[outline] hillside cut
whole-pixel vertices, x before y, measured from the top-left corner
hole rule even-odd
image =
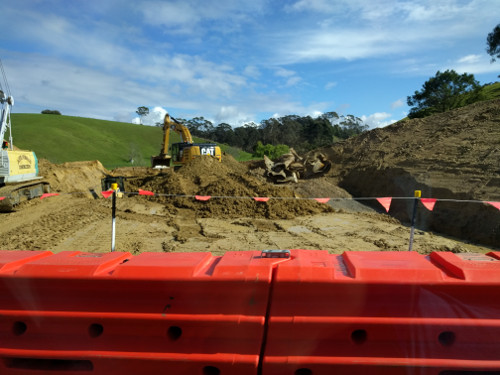
[[[373,130],[323,150],[333,162],[332,175],[342,187],[356,197],[412,197],[415,190],[421,190],[423,197],[463,200],[500,201],[500,99],[481,102],[451,111],[421,119],[406,119],[386,127]],[[438,202],[432,214],[420,209],[417,225],[422,229],[438,231],[462,238],[495,246],[500,245],[500,211],[486,203]],[[411,214],[411,202],[395,201],[391,207],[391,214],[407,222]]]

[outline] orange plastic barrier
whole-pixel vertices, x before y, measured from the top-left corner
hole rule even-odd
[[[386,375],[419,374],[445,375],[500,374],[500,251],[468,258],[451,253],[432,253],[426,256],[411,252],[347,252],[341,255],[330,255],[325,251],[291,250],[291,260],[278,266],[274,277],[262,370],[262,374],[322,375],[327,374],[382,374]]]
[[[474,257],[442,252],[425,256],[412,252],[347,252],[341,255],[332,255],[320,250],[270,250],[264,253],[253,251],[229,252],[222,256],[213,256],[209,253],[144,253],[136,256],[126,253],[91,254],[75,251],[56,254],[46,251],[0,251],[0,374],[147,374],[256,375],[288,374],[293,375],[362,374],[499,375],[500,368],[500,251]]]
[[[0,374],[73,374],[77,373],[108,374],[256,374],[262,347],[273,265],[284,260],[273,258],[262,258],[259,252],[229,252],[220,258],[207,253],[144,253],[134,257],[127,253],[92,254],[75,251],[56,254],[40,251],[0,251]]]

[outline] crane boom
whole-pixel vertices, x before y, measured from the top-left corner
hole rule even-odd
[[[1,110],[0,119],[0,142],[3,143],[5,135],[7,129],[10,125],[10,116],[11,108],[14,103],[14,100],[12,96],[6,96],[4,92],[0,90],[0,102],[2,106]]]

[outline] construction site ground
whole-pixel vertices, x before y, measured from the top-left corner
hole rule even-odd
[[[117,199],[116,250],[137,254],[141,252],[176,252],[207,251],[217,254],[237,250],[294,249],[320,249],[335,253],[346,251],[408,250],[410,234],[408,203],[405,207],[395,205],[387,215],[374,199],[360,202],[351,197],[413,196],[413,189],[422,189],[424,196],[462,200],[500,201],[500,100],[493,100],[424,119],[408,120],[380,129],[376,129],[323,150],[333,162],[332,170],[323,176],[300,181],[296,184],[276,185],[266,180],[262,162],[240,163],[225,155],[222,164],[211,158],[201,158],[175,171],[171,169],[160,171],[145,167],[125,168],[108,171],[97,161],[70,163],[58,165],[40,160],[40,172],[50,183],[57,196],[23,202],[14,213],[0,213],[0,250],[32,250],[106,252],[111,248],[111,200],[101,196],[101,180],[105,175],[126,176],[125,191],[133,193]],[[457,208],[438,203],[432,213],[419,206],[413,249],[423,254],[433,251],[484,252],[500,249],[500,211],[486,204],[457,205]],[[157,196],[136,195],[140,189],[156,192]],[[256,202],[253,197],[270,197],[268,202]],[[326,203],[318,203],[314,198],[335,198]],[[211,196],[207,201],[196,200],[194,195]]]
[[[127,195],[117,199],[116,238],[116,250],[137,254],[141,252],[176,252],[207,251],[220,255],[227,251],[277,249],[323,249],[337,254],[346,251],[393,250],[408,251],[410,230],[408,225],[353,200],[333,200],[326,204],[307,199],[293,200],[300,190],[302,197],[322,197],[331,196],[349,198],[349,194],[336,186],[332,178],[324,177],[285,186],[268,185],[264,180],[247,173],[237,163],[227,158],[222,165],[207,159],[175,172],[171,170],[156,174],[144,168],[122,169],[118,173],[141,177],[127,180],[127,190],[136,192],[141,188],[163,194],[181,194],[189,197]],[[24,202],[15,212],[2,214],[0,248],[11,250],[32,250],[106,252],[111,250],[111,198],[105,199],[100,193],[100,180],[106,172],[99,162],[77,163],[54,165],[44,162],[42,166],[53,187],[61,195]],[[447,250],[457,252],[486,252],[491,248],[427,231],[416,230],[414,250],[425,253],[437,250]],[[215,196],[208,201],[198,201],[191,195],[200,194],[200,185],[204,185],[202,193]],[[271,199],[267,202],[255,202],[253,196],[284,197],[290,199]],[[221,178],[229,171],[234,173],[229,179]]]

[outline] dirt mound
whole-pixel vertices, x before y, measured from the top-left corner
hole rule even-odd
[[[105,176],[108,172],[99,161],[71,162],[57,165],[49,162],[47,160],[41,159],[39,162],[40,175],[42,176],[50,183],[52,192],[78,193],[83,196],[93,197],[91,191],[101,192],[101,178]]]
[[[421,190],[424,197],[465,200],[500,201],[500,99],[478,103],[455,110],[421,119],[403,120],[388,127],[372,130],[357,137],[323,150],[334,163],[330,177],[338,179],[339,185],[355,196],[399,196],[406,197],[413,196],[413,190]],[[422,213],[417,224],[420,228],[434,230],[487,244],[496,245],[500,244],[500,212],[491,206],[475,203],[438,203],[433,214]],[[410,202],[396,202],[392,205],[390,213],[402,220],[408,221],[412,209]]]
[[[139,189],[150,190],[160,194],[213,196],[210,200],[203,202],[198,201],[192,198],[158,197],[165,205],[171,208],[188,208],[194,210],[199,217],[237,217],[292,218],[299,215],[304,215],[332,211],[330,207],[312,200],[300,199],[274,199],[270,202],[256,202],[252,197],[289,198],[301,198],[286,186],[277,186],[263,182],[262,180],[249,174],[246,166],[239,163],[230,156],[226,156],[221,163],[212,158],[197,158],[176,171],[172,169],[165,170],[155,176],[131,178],[127,180],[127,190],[135,191]]]

